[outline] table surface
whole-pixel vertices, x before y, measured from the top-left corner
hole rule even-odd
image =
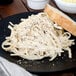
[[[13,3],[12,3],[8,5],[0,5],[0,20],[9,16],[20,13],[24,12],[33,11],[43,11],[41,10],[34,10],[30,9],[27,5],[27,1],[25,0],[14,0]],[[68,73],[56,74],[52,74],[46,76],[74,76],[75,73],[71,72],[73,73]],[[58,8],[54,2],[53,0],[50,0],[49,4],[50,4],[55,7]],[[74,18],[76,18],[76,14],[69,14],[65,13],[68,15]]]

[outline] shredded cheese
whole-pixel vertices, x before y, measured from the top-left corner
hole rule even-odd
[[[65,2],[72,3],[76,3],[76,0],[62,0]]]

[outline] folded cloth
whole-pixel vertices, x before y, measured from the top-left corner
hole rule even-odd
[[[9,60],[3,59],[5,58],[0,57],[0,76],[36,76],[34,75],[33,75],[21,67],[16,64],[13,63],[8,61]]]

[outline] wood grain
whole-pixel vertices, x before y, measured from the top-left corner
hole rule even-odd
[[[24,6],[22,2],[20,1],[22,0],[14,0],[12,4],[1,6],[0,7],[0,15],[4,18],[14,14],[17,14],[22,12],[26,12],[27,10]]]

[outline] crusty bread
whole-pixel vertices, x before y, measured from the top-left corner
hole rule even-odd
[[[62,12],[54,7],[48,4],[47,4],[44,10],[45,13],[47,13],[48,17],[54,22],[56,23],[69,32],[73,35],[76,36],[76,22],[72,20],[72,19]]]

